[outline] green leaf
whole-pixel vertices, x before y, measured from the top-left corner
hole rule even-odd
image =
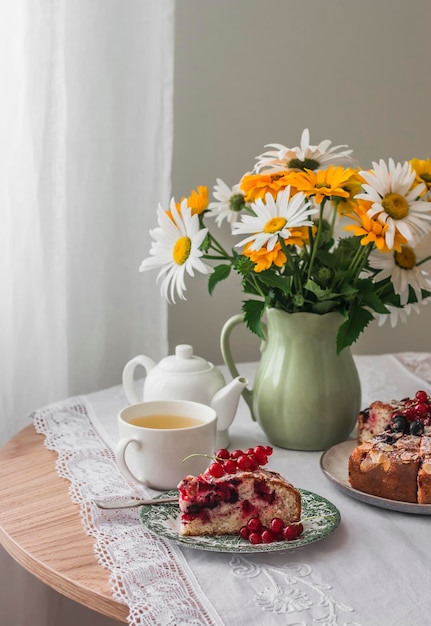
[[[219,282],[226,279],[229,275],[231,270],[231,266],[222,264],[214,268],[214,272],[209,276],[208,283],[208,288],[210,295],[212,295],[215,287]]]
[[[337,336],[337,353],[339,354],[344,348],[349,346],[355,342],[361,333],[374,318],[370,311],[362,307],[358,307],[350,311],[348,316],[344,323],[339,328]]]
[[[339,287],[338,290],[340,294],[341,295],[347,298],[352,298],[358,293],[358,289],[354,286],[347,282],[343,282]]]
[[[376,288],[376,286],[372,279],[373,278],[367,278],[365,279],[360,279],[355,283],[357,287],[359,292],[362,294],[375,292]]]
[[[305,282],[304,288],[314,294],[318,300],[323,301],[332,299],[339,294],[334,293],[330,290],[326,288],[321,288],[317,283],[310,279]]]
[[[414,290],[410,285],[409,288],[409,292],[408,303],[414,303],[418,302],[418,300],[416,294]],[[423,289],[421,289],[421,294],[422,300],[429,298],[431,294],[431,292],[427,290]]]
[[[362,296],[361,301],[362,305],[366,306],[373,309],[376,313],[383,314],[388,314],[389,312],[385,305],[379,296],[374,293],[367,293]]]
[[[266,340],[263,332],[261,320],[265,309],[265,304],[263,301],[251,300],[243,301],[242,310],[244,313],[244,321],[251,332],[255,334],[263,340]]]
[[[286,277],[276,274],[272,271],[262,271],[264,272],[259,272],[256,276],[260,282],[269,287],[280,289],[284,293],[290,294],[290,284]]]

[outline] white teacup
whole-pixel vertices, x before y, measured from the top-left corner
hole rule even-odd
[[[186,474],[198,475],[206,469],[210,461],[207,457],[193,456],[183,462],[186,457],[193,454],[213,456],[216,444],[216,427],[217,415],[214,409],[206,405],[190,401],[180,400],[158,400],[138,403],[125,408],[118,414],[118,424],[120,439],[115,450],[117,461],[123,473],[129,478],[158,490],[174,489]]]

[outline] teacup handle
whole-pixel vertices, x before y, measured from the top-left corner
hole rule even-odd
[[[148,481],[143,479],[139,478],[132,473],[127,464],[125,457],[127,449],[129,445],[136,445],[137,450],[142,448],[142,442],[133,438],[128,437],[120,439],[115,448],[115,453],[116,459],[121,471],[128,477],[137,482],[144,485],[148,485]]]
[[[230,340],[231,332],[235,327],[244,322],[243,315],[241,314],[237,314],[228,319],[222,328],[220,339],[220,346],[223,359],[233,378],[240,376],[235,362],[232,355]],[[243,397],[250,411],[252,419],[256,421],[256,419],[253,413],[252,403],[253,391],[246,387],[242,392]]]
[[[136,404],[142,402],[143,398],[138,396],[136,389],[136,384],[134,378],[134,374],[136,367],[141,366],[145,369],[147,374],[155,366],[155,362],[150,358],[144,355],[138,355],[132,359],[125,365],[122,376],[123,389],[130,404]]]

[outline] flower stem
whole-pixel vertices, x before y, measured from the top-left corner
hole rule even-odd
[[[233,257],[228,253],[215,237],[211,234],[210,235],[210,248],[211,248],[216,252],[218,252],[220,256],[216,257],[212,257],[206,254],[204,256],[208,259],[212,258],[214,259],[218,259],[222,258],[227,260],[231,262],[233,261]]]
[[[255,275],[251,274],[250,274],[245,277],[245,278],[248,283],[258,292],[261,297],[265,300],[265,294],[262,290],[258,281]]]
[[[418,262],[416,264],[417,268],[418,267],[423,264],[430,260],[431,260],[431,255],[427,256],[429,257],[426,257]]]
[[[333,201],[334,204],[331,225],[330,232],[331,240],[333,237],[333,235],[335,227],[336,218],[338,214],[338,210],[339,198],[335,197]]]
[[[365,262],[372,251],[372,247],[369,243],[367,246],[360,245],[357,250],[349,266],[348,270],[349,274],[352,273],[354,281],[357,279],[360,273],[365,266]]]
[[[311,277],[312,270],[319,245],[320,238],[322,230],[323,215],[323,211],[326,200],[324,197],[320,206],[319,223],[316,236],[314,240],[308,270],[307,277],[308,281]]]

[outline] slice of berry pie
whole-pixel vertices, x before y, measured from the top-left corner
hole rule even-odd
[[[275,517],[287,524],[297,522],[301,519],[301,493],[289,482],[279,474],[262,467],[267,461],[268,455],[272,453],[271,447],[257,446],[244,451],[237,450],[231,453],[226,450],[219,450],[216,454],[216,459],[201,476],[186,476],[179,484],[179,504],[181,512],[181,532],[184,536],[237,534],[250,518],[259,518],[262,525],[269,526]]]

